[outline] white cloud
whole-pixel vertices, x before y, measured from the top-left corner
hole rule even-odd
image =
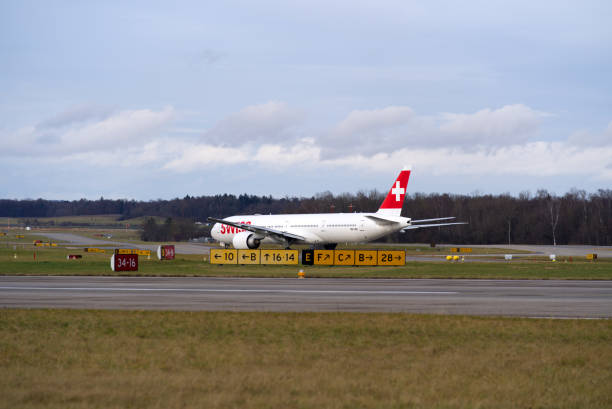
[[[405,163],[410,163],[420,172],[436,175],[512,175],[534,177],[580,175],[588,176],[601,180],[612,181],[612,169],[608,167],[612,157],[612,146],[604,148],[580,148],[564,142],[532,142],[522,145],[516,145],[491,149],[466,150],[461,148],[422,148],[414,149],[404,148],[394,152],[371,155],[356,155],[325,161],[329,165],[352,167],[358,169],[366,169],[377,172],[390,171],[401,168]]]
[[[256,164],[277,169],[281,168],[334,169],[353,169],[357,174],[366,172],[392,172],[409,163],[420,172],[438,176],[449,175],[513,175],[532,178],[581,175],[600,180],[612,181],[612,169],[609,165],[612,154],[612,147],[604,148],[580,148],[564,142],[532,142],[524,144],[493,148],[465,149],[460,147],[414,148],[402,148],[394,151],[371,154],[349,154],[334,158],[326,158],[321,155],[322,148],[311,140],[305,140],[291,146],[286,146],[275,144],[266,144],[256,148],[251,145],[245,145],[238,148],[225,148],[206,145],[185,145],[180,156],[168,163],[163,168],[183,173],[204,169],[210,169],[222,165],[249,165]]]
[[[114,151],[93,151],[77,152],[51,158],[50,161],[56,165],[60,164],[65,161],[71,161],[84,163],[90,166],[106,167],[111,166],[118,166],[126,169],[147,166],[158,167],[160,163],[164,163],[170,159],[179,152],[173,145],[173,141],[168,139],[161,139],[142,144],[124,145]]]
[[[504,106],[496,110],[483,109],[471,114],[465,114],[445,113],[440,116],[441,122],[439,129],[443,138],[449,143],[458,144],[466,144],[471,143],[490,146],[505,146],[525,142],[538,131],[542,118],[550,114],[534,110],[522,104]]]
[[[263,104],[249,106],[234,114],[222,120],[211,129],[204,133],[202,140],[206,143],[229,145],[257,142],[269,142],[282,141],[296,138],[296,127],[301,123],[302,115],[299,111],[289,108],[285,102],[271,101]]]
[[[339,123],[334,132],[338,135],[344,135],[349,136],[356,134],[372,131],[378,131],[384,129],[397,127],[408,123],[414,115],[412,108],[401,106],[391,106],[382,109],[368,110],[356,110],[351,112],[344,120]]]
[[[258,146],[247,144],[236,147],[226,147],[195,143],[183,143],[172,152],[173,159],[169,160],[162,168],[183,173],[199,170],[210,169],[216,166],[237,165],[241,164],[256,163],[273,168],[290,168],[297,165],[315,164],[319,161],[320,151],[312,139],[304,139],[289,146],[277,144],[266,144]]]
[[[186,144],[174,159],[163,165],[163,169],[175,171],[182,173],[203,169],[213,166],[224,165],[234,165],[246,162],[249,157],[244,150],[236,148],[230,148],[210,145]]]
[[[532,109],[524,105],[505,105],[498,109],[483,109],[470,114],[444,113],[432,116],[418,115],[409,107],[394,106],[381,109],[353,111],[330,132],[318,138],[324,150],[324,155],[329,158],[339,157],[356,152],[370,154],[389,152],[406,147],[411,148],[445,146],[460,147],[468,149],[509,146],[526,142],[538,132],[542,119],[550,114]]]
[[[258,148],[253,160],[269,167],[282,168],[289,168],[297,166],[312,165],[320,161],[320,148],[314,144],[314,140],[310,139],[303,139],[290,146],[274,145],[267,144]]]
[[[127,171],[141,169],[161,170],[182,174],[221,167],[232,169],[243,165],[282,169],[337,170],[351,168],[357,175],[372,172],[393,172],[409,162],[419,171],[434,175],[513,175],[531,178],[582,175],[598,180],[612,181],[612,121],[603,132],[574,134],[565,140],[543,142],[535,138],[542,119],[546,114],[522,105],[508,105],[498,109],[483,109],[471,114],[446,113],[430,117],[417,115],[410,107],[395,106],[374,110],[354,110],[319,138],[298,137],[306,125],[297,128],[299,115],[284,103],[270,102],[248,107],[225,119],[204,134],[226,135],[219,141],[203,141],[192,134],[175,134],[171,130],[178,114],[171,107],[157,112],[147,109],[122,111],[101,120],[87,123],[68,121],[65,127],[42,132],[39,126],[24,127],[11,135],[5,134],[4,155],[17,152],[36,158],[41,162],[62,166],[63,161],[90,167],[120,166]],[[274,136],[269,139],[264,137],[266,129]],[[47,143],[40,141],[47,136]]]
[[[159,135],[159,131],[174,118],[174,110],[170,106],[161,111],[143,110],[123,111],[104,120],[82,127],[76,128],[62,134],[60,138],[62,147],[69,152],[78,151],[116,150],[122,146],[127,146],[144,143]]]
[[[391,106],[382,109],[366,110],[356,110],[349,113],[346,118],[328,132],[324,132],[318,141],[322,146],[325,157],[340,157],[353,152],[360,152],[373,153],[389,150],[402,145],[402,141],[410,131],[410,125],[414,125],[418,122],[411,108],[402,106]]]
[[[112,108],[89,104],[81,104],[68,108],[68,109],[40,122],[36,127],[40,129],[49,128],[59,128],[79,123],[82,123],[94,120],[103,120],[109,117],[112,113]]]
[[[96,152],[126,151],[135,149],[140,150],[148,143],[162,136],[164,129],[175,117],[175,111],[171,106],[159,111],[155,111],[147,109],[135,110],[125,110],[96,121],[91,120],[97,118],[98,112],[82,111],[68,111],[49,120],[41,121],[38,126],[26,126],[12,133],[5,133],[0,136],[4,148],[0,152],[0,156],[15,156],[51,157],[58,158],[72,156],[79,153]]]
[[[612,122],[610,122],[605,130],[601,132],[593,132],[585,130],[578,131],[574,133],[568,138],[568,142],[573,145],[578,146],[605,146],[607,147],[612,146]]]

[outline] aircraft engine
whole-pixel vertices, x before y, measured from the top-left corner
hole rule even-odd
[[[248,232],[242,232],[235,235],[232,241],[234,248],[239,249],[255,249],[259,247],[261,239],[257,237],[254,233]]]

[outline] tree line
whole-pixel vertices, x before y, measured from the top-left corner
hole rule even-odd
[[[176,220],[171,217],[166,218],[164,222],[159,224],[153,217],[148,217],[143,224],[140,237],[144,241],[184,241],[210,234],[210,228],[195,224],[194,222],[187,219],[182,219]]]
[[[387,241],[402,242],[433,242],[487,244],[511,243],[538,244],[573,244],[612,245],[612,189],[601,189],[594,193],[573,189],[560,197],[542,189],[533,194],[526,192],[513,196],[508,194],[496,195],[479,194],[471,195],[441,194],[436,193],[428,194],[418,193],[407,195],[402,214],[414,219],[456,216],[458,221],[467,221],[470,225],[412,230],[403,234],[399,233],[386,237]],[[34,200],[0,200],[0,217],[22,217],[35,218],[85,215],[118,214],[121,220],[145,216],[155,216],[170,218],[161,226],[156,224],[155,231],[175,232],[172,237],[189,238],[194,235],[201,234],[201,230],[187,228],[197,221],[205,223],[208,216],[223,217],[239,214],[365,212],[376,211],[386,194],[374,190],[369,192],[347,193],[336,195],[329,192],[323,192],[311,197],[293,197],[277,198],[243,194],[238,196],[229,194],[145,201],[100,199],[96,200],[57,201],[40,199]],[[153,231],[153,224],[148,219],[149,227],[149,231]]]

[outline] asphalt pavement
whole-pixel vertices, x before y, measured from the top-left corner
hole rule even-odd
[[[48,232],[37,232],[38,235],[42,235],[59,242],[67,246],[94,246],[104,248],[136,248],[146,250],[156,251],[158,244],[136,244],[127,242],[123,242],[110,239],[95,239],[86,237],[72,233]],[[199,243],[177,243],[175,246],[177,254],[209,254],[209,246]]]
[[[40,277],[26,276],[0,276],[0,308],[63,308],[96,309],[265,311],[336,311],[393,312],[571,318],[612,318],[612,281],[534,280],[346,279],[229,278],[171,277],[101,277],[79,276]]]

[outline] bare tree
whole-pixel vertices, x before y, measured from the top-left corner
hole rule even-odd
[[[551,224],[553,241],[553,245],[556,246],[556,230],[559,219],[559,215],[560,211],[561,203],[560,199],[556,197],[549,197],[548,205],[550,213],[550,220]]]

